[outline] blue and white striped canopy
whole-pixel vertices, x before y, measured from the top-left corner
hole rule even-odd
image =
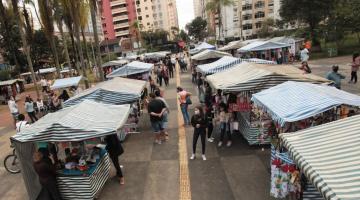
[[[98,84],[94,87],[90,88],[75,96],[70,99],[64,103],[64,107],[75,105],[85,100],[90,100],[107,104],[111,104],[116,105],[132,103],[137,101],[141,96],[142,92],[145,87],[146,83],[145,81],[117,77],[112,79]]]
[[[53,85],[50,87],[52,90],[57,89],[65,88],[73,86],[78,86],[80,82],[83,77],[81,76],[77,76],[79,77],[73,77],[61,79],[56,79]]]
[[[231,56],[231,54],[225,52],[214,50],[205,50],[191,57],[192,60],[196,60],[198,61],[210,59],[221,58],[225,56]]]
[[[283,144],[289,151],[291,157],[297,165],[305,174],[307,178],[322,194],[328,200],[356,200],[360,199],[360,125],[360,116],[358,115],[311,128],[293,133],[287,133],[279,135]]]
[[[227,69],[241,62],[241,59],[229,56],[225,56],[216,61],[208,64],[198,65],[197,67],[198,71],[204,74],[211,74],[226,70]]]
[[[283,125],[287,122],[293,122],[309,118],[318,114],[322,113],[335,107],[341,105],[360,106],[360,96],[356,95],[337,89],[334,87],[323,85],[318,85],[307,83],[289,81],[252,95],[252,100],[253,102],[271,114],[273,119]]]
[[[17,134],[11,138],[19,142],[55,142],[82,141],[88,139],[106,136],[107,135],[115,134],[127,121],[130,111],[130,105],[114,105],[98,103],[93,101],[86,100],[83,102],[73,106],[62,109],[54,113],[50,113],[40,119],[29,127],[25,128],[18,134]]]
[[[107,78],[122,77],[126,77],[130,75],[136,74],[140,74],[148,72],[150,72],[152,68],[155,65],[151,64],[137,61],[134,61],[122,67],[115,70],[107,76]]]

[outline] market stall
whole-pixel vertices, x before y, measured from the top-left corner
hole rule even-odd
[[[190,54],[193,55],[201,52],[202,51],[207,49],[211,50],[215,50],[217,48],[213,45],[209,44],[205,42],[202,42],[201,44],[197,46],[193,49],[190,50]]]
[[[287,36],[283,36],[281,37],[275,37],[267,41],[273,42],[282,43],[290,45],[289,52],[294,55],[293,56],[297,55],[300,51],[302,46],[303,46],[305,39],[303,38],[299,38]]]
[[[220,51],[225,51],[230,53],[234,56],[235,56],[236,50],[251,43],[256,41],[260,41],[260,39],[253,39],[251,40],[247,40],[243,41],[241,40],[229,42],[228,44],[218,49]]]
[[[24,91],[25,90],[24,85],[24,80],[22,79],[12,79],[14,80],[0,81],[0,103],[6,103],[6,99],[12,96],[16,99],[18,94]]]
[[[330,86],[296,82],[289,81],[258,93],[254,94],[252,98],[254,105],[263,111],[269,114],[270,118],[276,125],[278,132],[292,132],[305,129],[334,121],[344,117],[347,117],[349,113],[356,115],[360,106],[360,96],[348,93]],[[272,196],[281,198],[290,195],[292,191],[282,189],[275,187],[279,180],[279,176],[283,177],[291,174],[292,172],[282,169],[282,166],[289,166],[295,169],[296,167],[290,158],[285,159],[288,155],[278,142],[277,138],[277,134],[273,134],[272,149],[275,155],[271,160],[272,165],[271,178],[272,187],[271,192]],[[297,187],[295,183],[289,181],[291,180],[281,178],[282,184],[292,187]],[[352,110],[349,112],[343,113],[346,110]]]
[[[171,55],[171,52],[169,51],[158,51],[160,52],[156,52],[146,53],[143,55],[145,59],[160,59],[164,58],[169,55]]]
[[[20,161],[24,182],[30,199],[35,200],[38,196],[41,190],[37,175],[33,167],[32,157],[35,151],[39,148],[44,148],[55,147],[56,151],[49,150],[56,159],[58,187],[63,199],[94,199],[98,193],[103,187],[109,177],[110,165],[108,154],[102,147],[100,139],[108,135],[117,134],[126,122],[130,111],[130,105],[112,105],[99,103],[91,101],[85,101],[77,105],[63,109],[54,113],[50,113],[42,118],[38,121],[11,138],[16,150],[18,158]]]
[[[243,62],[225,71],[208,76],[206,79],[212,88],[216,90],[220,90],[225,94],[232,97],[233,101],[229,102],[229,108],[234,112],[236,112],[239,125],[240,132],[250,145],[263,144],[270,144],[270,138],[263,136],[269,131],[268,128],[271,124],[271,117],[265,114],[262,110],[252,106],[251,99],[251,95],[257,92],[280,84],[290,80],[294,81],[316,83],[329,83],[328,79],[309,74],[305,74],[300,70],[292,66],[286,65],[268,65]]]
[[[107,78],[121,77],[125,77],[143,80],[148,80],[149,74],[152,69],[154,65],[152,64],[137,61],[133,61],[133,62],[127,64],[122,67],[115,70],[109,74],[108,73]]]
[[[52,85],[50,87],[51,90],[60,89],[68,88],[73,86],[77,87],[78,86],[80,82],[83,78],[82,76],[76,76],[78,77],[73,77],[60,79],[56,79]]]
[[[205,50],[191,57],[192,60],[199,61],[213,59],[218,59],[225,56],[231,56],[231,54],[224,52],[213,50]]]
[[[275,42],[267,41],[256,41],[254,42],[249,44],[238,49],[241,58],[258,58],[268,60],[275,61],[280,64],[288,62],[287,57],[288,59],[288,50],[290,46],[289,44]]]
[[[290,156],[294,161],[297,166],[311,184],[315,186],[318,191],[322,194],[323,198],[328,200],[351,199],[360,199],[360,192],[359,188],[360,182],[360,167],[359,163],[360,159],[360,142],[359,135],[360,123],[359,125],[360,116],[354,116],[348,118],[293,133],[285,133],[280,135],[282,145],[287,149]]]

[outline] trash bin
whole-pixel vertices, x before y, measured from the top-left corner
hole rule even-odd
[[[338,55],[338,53],[337,48],[328,48],[328,57],[334,57]]]

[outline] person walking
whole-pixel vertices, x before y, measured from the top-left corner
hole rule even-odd
[[[189,125],[190,123],[190,118],[188,112],[188,105],[192,104],[191,103],[191,98],[190,100],[191,95],[192,94],[184,90],[180,87],[177,87],[177,89],[178,99],[180,104],[182,115],[183,115],[184,125]]]
[[[160,64],[157,69],[157,80],[160,87],[162,86],[162,78],[163,80],[162,72],[162,68]]]
[[[165,86],[168,86],[169,84],[169,72],[167,66],[163,65],[162,70],[162,75],[164,80]]]
[[[357,76],[357,71],[359,70],[360,64],[360,54],[358,53],[354,53],[353,56],[353,62],[351,64],[351,81],[350,79],[349,83],[353,83],[356,84],[357,82],[358,77]]]
[[[205,104],[207,107],[211,107],[212,105],[212,90],[209,84],[209,83],[206,82],[205,85],[205,92],[204,96]]]
[[[33,162],[33,166],[36,173],[38,174],[40,183],[42,187],[42,191],[38,199],[55,200],[61,200],[61,196],[59,191],[57,187],[56,172],[56,168],[51,159],[45,157],[41,151],[38,151],[34,153]]]
[[[332,71],[327,73],[326,77],[327,79],[332,81],[334,82],[334,86],[338,89],[341,89],[341,79],[345,79],[345,76],[339,73],[338,74],[339,66],[335,65],[332,67]]]
[[[149,76],[150,91],[152,93],[154,93],[156,88],[156,86],[155,81],[151,78],[153,77]]]
[[[19,110],[14,97],[13,96],[9,96],[11,97],[8,100],[8,106],[13,119],[14,125],[16,127],[17,118],[19,113]]]
[[[157,99],[154,93],[152,93],[148,96],[150,97],[150,102],[148,103],[148,107],[147,107],[150,118],[151,125],[155,134],[155,143],[160,144],[161,144],[163,139],[165,139],[164,134],[163,114],[166,110],[166,106],[165,105],[161,100]]]
[[[205,160],[206,160],[205,151],[205,147],[206,129],[207,125],[205,117],[203,110],[201,106],[197,106],[195,109],[194,114],[191,119],[191,123],[194,128],[193,141],[193,152],[191,157],[190,158],[191,160],[195,159],[196,150],[197,142],[197,141],[200,135],[201,139],[202,147],[202,159]]]
[[[300,56],[301,62],[308,62],[309,58],[309,50],[307,48],[303,48],[300,52]]]
[[[195,84],[198,82],[196,81],[197,79],[197,72],[195,67],[193,67],[192,70],[192,83]]]
[[[165,105],[166,106],[166,110],[163,112],[162,117],[162,121],[164,130],[165,140],[169,140],[169,135],[167,131],[168,127],[168,119],[170,111],[170,110],[169,106],[165,99],[161,96],[161,94],[160,90],[156,90],[155,93],[155,95],[157,100],[161,100]]]
[[[119,156],[123,154],[124,152],[124,150],[116,134],[112,134],[114,135],[109,135],[105,137],[106,146],[106,150],[107,150],[111,159],[116,170],[116,175],[119,180],[120,185],[124,185],[125,184],[125,180],[123,176],[121,168],[119,164]]]
[[[32,124],[33,123],[38,120],[38,119],[35,114],[34,103],[30,97],[26,97],[25,102],[25,109],[28,115],[31,120]]]
[[[42,92],[46,92],[48,89],[48,81],[44,78],[46,77],[42,77],[40,81],[41,87],[42,85]]]
[[[167,61],[167,65],[169,72],[169,77],[172,78],[174,77],[174,66],[170,58],[169,57]]]
[[[220,132],[221,130],[220,140],[218,144],[218,147],[221,147],[224,141],[224,139],[225,133],[226,133],[228,137],[227,146],[230,147],[232,143],[231,133],[229,129],[229,122],[230,118],[226,108],[226,104],[222,103],[220,105],[220,111],[218,121],[219,119],[220,125]]]
[[[308,62],[304,61],[303,60],[301,67],[299,69],[303,71],[303,74],[310,74],[311,72],[311,70],[308,64]]]

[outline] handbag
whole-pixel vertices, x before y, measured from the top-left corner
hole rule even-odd
[[[187,96],[186,99],[186,104],[191,105],[192,103],[190,96]]]

